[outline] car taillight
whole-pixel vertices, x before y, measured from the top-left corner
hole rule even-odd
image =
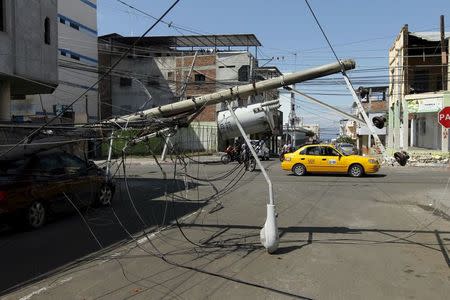
[[[4,191],[0,191],[0,203],[6,201],[6,192]]]

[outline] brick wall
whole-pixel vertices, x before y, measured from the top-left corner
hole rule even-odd
[[[365,111],[376,112],[384,112],[388,110],[388,102],[386,101],[372,101],[369,109],[369,102],[366,102],[362,103]]]
[[[209,105],[211,106],[206,106],[204,110],[195,118],[195,121],[206,121],[210,122],[212,121],[216,121],[216,106],[214,105]]]
[[[199,54],[196,59],[194,64],[194,68],[189,78],[186,90],[186,97],[193,97],[216,92],[216,55]],[[177,91],[181,91],[184,82],[189,72],[194,56],[186,56],[176,58],[176,69],[175,76]],[[207,106],[204,110],[195,120],[198,121],[216,121],[216,110],[214,105],[212,106]],[[204,81],[196,81],[196,75],[205,75]]]

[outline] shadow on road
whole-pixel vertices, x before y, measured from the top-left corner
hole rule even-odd
[[[347,174],[337,173],[308,173],[304,176],[307,177],[341,177],[354,178]],[[373,174],[366,174],[361,177],[363,178],[382,178],[387,176],[387,174],[384,174],[377,173]],[[295,174],[291,173],[287,175],[289,176],[298,177],[302,177],[300,176],[296,176]]]
[[[314,243],[329,244],[362,244],[369,245],[392,244],[407,244],[424,247],[430,250],[442,253],[446,265],[450,268],[450,256],[442,237],[444,235],[450,234],[450,231],[424,230],[414,230],[414,234],[428,234],[433,235],[436,239],[436,244],[429,244],[411,240],[410,237],[413,232],[408,229],[387,229],[365,228],[333,227],[312,227],[292,226],[288,227],[278,227],[281,242],[292,243],[300,242],[303,244],[281,247],[277,250],[275,254],[286,254],[300,249],[306,246]],[[189,226],[194,227],[199,226],[204,227],[233,229],[244,230],[257,230],[261,228],[257,226],[241,225],[235,225],[189,224]],[[287,241],[282,239],[287,233],[308,233],[308,240],[291,240]],[[320,241],[314,241],[314,234],[340,234],[345,236],[341,238],[335,238],[328,240],[320,239]],[[384,237],[384,239],[376,240],[370,240],[359,237],[367,232],[378,233]],[[358,237],[352,237],[347,235],[358,236]],[[437,245],[440,247],[435,247]]]
[[[99,246],[78,214],[72,213],[52,220],[42,228],[34,231],[24,231],[5,230],[0,233],[0,263],[2,271],[0,285],[0,295],[10,291],[20,286],[24,283],[35,281],[65,267],[88,255],[94,254],[100,250]],[[184,190],[184,181],[154,179],[130,178],[128,182],[131,194],[138,212],[142,215],[145,225],[140,221],[128,197],[123,181],[118,182],[112,208],[88,209],[83,215],[104,248],[115,245],[130,239],[125,229],[132,234],[137,234],[145,228],[167,225],[176,218],[180,218],[201,208],[205,203],[194,201],[173,201],[164,199],[166,181],[168,193]],[[118,221],[114,213],[116,214],[123,226]],[[194,184],[187,187],[193,189]]]

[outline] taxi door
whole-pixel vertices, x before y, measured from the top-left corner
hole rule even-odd
[[[342,157],[339,152],[337,152],[334,148],[327,146],[321,146],[321,149],[320,164],[319,168],[321,172],[330,172],[334,173],[341,172],[345,172]]]
[[[315,172],[320,171],[320,158],[321,160],[320,151],[320,146],[309,146],[301,153],[300,162],[301,163],[306,167],[307,171]]]

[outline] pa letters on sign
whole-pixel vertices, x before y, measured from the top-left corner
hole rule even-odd
[[[440,116],[439,114],[439,119],[440,121],[444,120],[448,121],[446,120],[450,120],[450,114],[441,114]]]

